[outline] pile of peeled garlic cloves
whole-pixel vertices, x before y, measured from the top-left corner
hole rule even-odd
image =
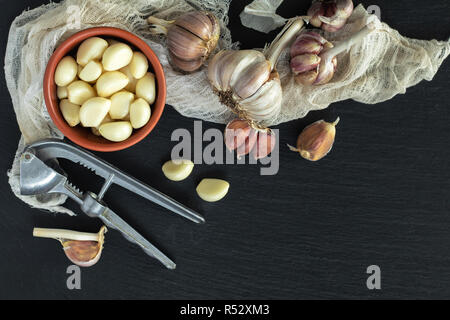
[[[103,225],[98,233],[88,233],[69,230],[59,229],[35,228],[33,230],[33,237],[48,238],[58,240],[61,244],[65,254],[70,261],[79,266],[84,267],[91,267],[99,261],[103,249],[104,239],[104,235],[107,231],[106,227]]]

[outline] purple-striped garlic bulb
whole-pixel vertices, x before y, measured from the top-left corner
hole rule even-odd
[[[321,28],[326,31],[331,32],[335,32],[341,29],[345,25],[347,20],[351,15],[353,11],[354,7],[352,0],[314,0],[307,14],[310,16],[310,24],[316,27]]]
[[[293,44],[290,51],[291,59],[290,65],[297,83],[303,85],[322,85],[328,83],[333,77],[338,64],[337,55],[350,49],[355,44],[362,40],[363,38],[376,29],[375,23],[370,23],[347,39],[340,42],[335,46],[317,33],[312,31],[305,32],[299,35]]]
[[[151,32],[154,34],[163,34],[167,35],[167,45],[170,57],[171,63],[183,71],[188,72],[192,72],[198,70],[208,58],[212,51],[216,48],[220,35],[220,27],[218,19],[211,12],[197,11],[185,13],[176,20],[168,21],[151,16],[147,19],[151,26]]]

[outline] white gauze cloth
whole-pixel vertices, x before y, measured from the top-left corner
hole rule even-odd
[[[133,32],[145,40],[158,56],[166,74],[167,86],[167,102],[184,116],[226,124],[234,116],[219,100],[208,83],[206,66],[199,71],[191,74],[181,74],[170,66],[164,39],[150,34],[146,18],[151,15],[170,20],[190,10],[199,9],[211,11],[219,18],[222,30],[218,50],[235,48],[227,28],[229,0],[67,0],[60,3],[51,3],[23,13],[13,21],[8,40],[5,61],[5,76],[22,136],[12,168],[8,174],[13,193],[33,207],[59,212],[73,213],[62,206],[67,197],[57,195],[34,197],[19,195],[19,156],[25,145],[44,138],[63,137],[53,124],[46,110],[42,89],[42,83],[46,65],[55,48],[63,41],[80,30],[97,26],[113,26]],[[450,42],[414,40],[402,36],[397,32],[371,15],[361,5],[356,8],[347,25],[336,33],[319,32],[331,42],[338,42],[359,30],[370,20],[375,20],[380,28],[346,52],[338,56],[338,69],[332,81],[324,86],[303,87],[296,84],[290,72],[288,50],[283,53],[277,67],[282,81],[283,91],[282,109],[280,115],[269,124],[274,125],[305,116],[309,111],[322,109],[334,102],[350,99],[369,104],[385,101],[400,93],[424,79],[431,80],[450,51]],[[274,13],[283,0],[256,0],[251,5],[255,10],[249,10],[241,17],[244,25],[266,32],[285,23],[285,19]]]

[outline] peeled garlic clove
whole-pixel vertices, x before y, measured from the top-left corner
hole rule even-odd
[[[111,96],[111,106],[109,111],[109,115],[110,115],[112,119],[123,119],[129,114],[130,110],[130,106],[131,104],[134,100],[134,94],[130,92],[126,91],[120,91]]]
[[[94,82],[99,78],[103,71],[101,62],[95,61],[90,61],[86,66],[82,68],[79,74],[79,78],[84,81],[89,82]]]
[[[99,60],[108,46],[108,42],[101,38],[97,37],[92,37],[83,41],[79,47],[77,53],[77,63],[82,66],[87,65],[90,61],[95,60]]]
[[[149,72],[148,72],[145,76],[137,81],[136,86],[136,97],[141,98],[142,98],[147,101],[150,105],[154,103],[155,101],[156,94],[155,81],[155,77],[153,73]]]
[[[189,12],[181,16],[176,21],[166,21],[152,16],[147,19],[151,26],[151,32],[155,34],[167,34],[167,45],[169,53],[171,57],[171,63],[183,71],[190,72],[197,70],[204,62],[217,45],[220,34],[220,28],[218,20],[214,15],[208,12],[199,11]]]
[[[94,89],[87,83],[83,81],[79,80],[74,82],[73,82],[67,87],[68,97],[68,98],[70,102],[78,105],[82,105],[85,101],[93,97],[95,97],[96,94]]]
[[[106,139],[115,142],[119,142],[123,141],[127,139],[131,136],[133,129],[129,121],[118,121],[102,124],[99,128],[100,134]]]
[[[88,100],[81,106],[80,111],[80,120],[81,124],[85,127],[98,127],[101,123],[108,113],[111,105],[111,100],[105,98],[99,97],[95,97]]]
[[[274,133],[270,130],[269,131],[259,132],[258,131],[258,135],[256,145],[253,150],[252,153],[255,160],[261,159],[266,157],[273,151],[276,144],[276,137]]]
[[[140,98],[136,100],[130,105],[130,120],[131,124],[134,129],[138,129],[146,125],[148,122],[151,116],[151,109],[149,105],[146,100]]]
[[[98,95],[101,97],[109,97],[115,93],[125,88],[129,82],[129,80],[127,76],[121,72],[117,71],[112,71],[110,72],[106,72],[101,75],[97,81],[96,86]]]
[[[72,127],[77,126],[80,122],[80,106],[72,103],[67,99],[62,99],[59,104],[61,112],[66,122]]]
[[[171,180],[172,181],[181,181],[185,179],[190,175],[193,170],[194,166],[193,162],[189,160],[181,159],[183,160],[172,160],[168,161],[162,166],[162,170],[167,179]]]
[[[106,227],[103,225],[98,233],[87,233],[68,230],[58,229],[33,228],[33,237],[51,238],[59,241],[62,245],[65,253],[69,260],[75,264],[82,267],[89,267],[95,264],[99,261],[103,249],[104,241],[104,235],[107,231]]]
[[[132,76],[136,79],[140,79],[146,75],[149,66],[147,57],[142,53],[140,52],[134,52],[133,55],[132,59],[129,66]]]
[[[123,43],[116,43],[107,48],[104,53],[102,58],[102,62],[104,70],[109,71],[115,71],[120,69],[130,64],[133,57],[133,52],[131,48],[127,45]]]
[[[57,86],[57,95],[58,99],[63,100],[61,99],[66,99],[68,96],[67,87],[63,87]]]
[[[297,148],[289,146],[289,148],[293,151],[299,152],[302,157],[308,160],[312,161],[316,161],[321,159],[327,155],[331,150],[334,143],[336,132],[336,126],[340,119],[339,118],[333,123],[329,123],[322,120],[316,122],[312,124],[305,128],[298,138],[297,143]]]
[[[134,78],[134,77],[131,72],[130,67],[129,65],[119,70],[121,72],[126,75],[129,81],[127,85],[124,89],[127,91],[131,92],[135,92],[136,90],[136,86],[138,79]]]
[[[101,136],[99,129],[99,128],[102,124],[112,122],[113,120],[109,115],[108,113],[103,120],[101,122],[99,126],[95,127],[91,127],[91,131],[94,135],[99,136]]]
[[[207,178],[202,180],[199,184],[196,189],[197,193],[202,200],[209,202],[216,202],[224,198],[228,192],[230,186],[228,182],[220,179],[213,179]]]
[[[62,58],[58,64],[55,71],[54,78],[56,85],[63,87],[68,85],[76,79],[78,67],[76,62],[74,58],[69,56],[65,56],[67,57]]]

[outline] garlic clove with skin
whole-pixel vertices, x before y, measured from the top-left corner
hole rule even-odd
[[[327,155],[331,150],[334,143],[336,132],[336,126],[340,120],[339,116],[336,121],[332,123],[330,123],[320,120],[306,127],[299,136],[297,142],[297,148],[288,145],[291,151],[299,152],[303,158],[312,161],[318,161]]]
[[[58,229],[34,228],[33,231],[33,237],[50,238],[57,240],[62,244],[64,252],[70,261],[79,266],[84,267],[91,267],[99,261],[103,249],[104,239],[104,235],[107,231],[106,227],[103,225],[98,233],[87,233],[68,230]]]
[[[258,134],[256,146],[253,150],[252,153],[255,160],[261,159],[266,157],[274,150],[276,143],[276,137],[272,130],[270,130],[262,132],[258,132]]]
[[[335,32],[339,30],[346,24],[347,20],[351,15],[353,11],[354,7],[352,0],[315,0],[312,4],[310,8],[307,13],[310,18],[310,23],[314,26],[322,29],[329,32]]]
[[[198,70],[216,47],[220,36],[220,27],[218,19],[211,12],[197,11],[193,11],[185,14],[173,21],[168,21],[151,16],[147,19],[151,26],[150,31],[154,34],[163,34],[167,35],[167,45],[172,64],[181,70],[187,72],[192,72]]]

